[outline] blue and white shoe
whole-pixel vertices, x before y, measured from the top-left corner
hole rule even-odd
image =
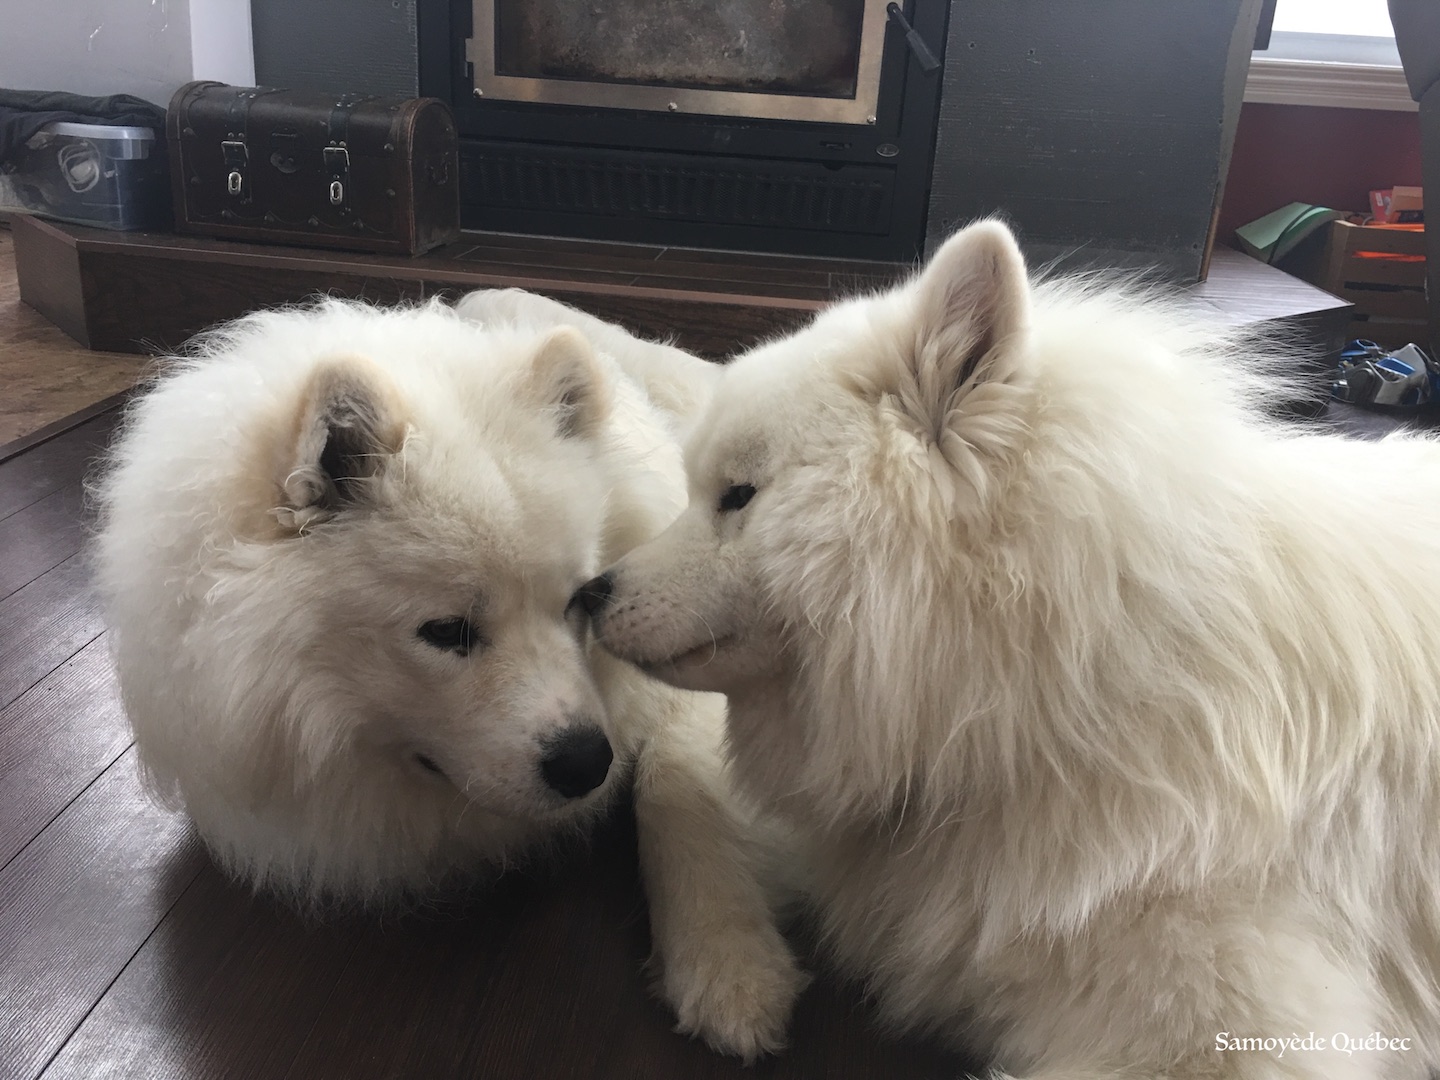
[[[1340,354],[1337,376],[1331,387],[1331,396],[1337,400],[1356,405],[1403,409],[1418,408],[1440,397],[1440,370],[1421,348],[1412,343],[1391,352],[1372,341],[1358,339],[1348,343]]]

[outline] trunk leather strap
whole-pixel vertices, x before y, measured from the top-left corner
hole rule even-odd
[[[335,104],[330,113],[327,123],[327,144],[322,150],[324,170],[328,186],[327,198],[330,204],[345,214],[350,214],[350,165],[348,145],[349,112],[355,105],[374,100],[374,95],[345,94]]]
[[[251,190],[249,175],[249,157],[246,133],[246,126],[250,105],[257,93],[249,91],[239,91],[232,96],[227,108],[226,127],[226,137],[220,145],[227,174],[226,191],[232,203],[244,203],[250,200]]]

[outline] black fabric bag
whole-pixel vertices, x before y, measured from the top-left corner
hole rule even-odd
[[[147,127],[155,131],[158,139],[163,138],[165,109],[141,98],[122,94],[96,98],[52,91],[27,91],[0,89],[0,161],[10,160],[12,154],[46,125],[54,122],[101,123],[117,126]]]

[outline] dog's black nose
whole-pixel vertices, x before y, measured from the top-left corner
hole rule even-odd
[[[613,590],[613,578],[607,573],[593,578],[580,586],[571,599],[571,604],[578,604],[588,616],[593,616],[610,600]]]
[[[545,784],[566,798],[579,798],[603,784],[613,759],[612,749],[604,733],[596,727],[573,727],[549,741],[546,754],[539,765]]]

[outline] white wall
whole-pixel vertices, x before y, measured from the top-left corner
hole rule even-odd
[[[255,85],[251,13],[249,0],[189,0],[192,53],[192,77],[196,79],[211,79],[241,86]]]
[[[95,96],[127,92],[165,106],[176,87],[195,78],[212,78],[248,86],[254,83],[248,0],[0,0],[0,87],[12,89],[60,90]]]

